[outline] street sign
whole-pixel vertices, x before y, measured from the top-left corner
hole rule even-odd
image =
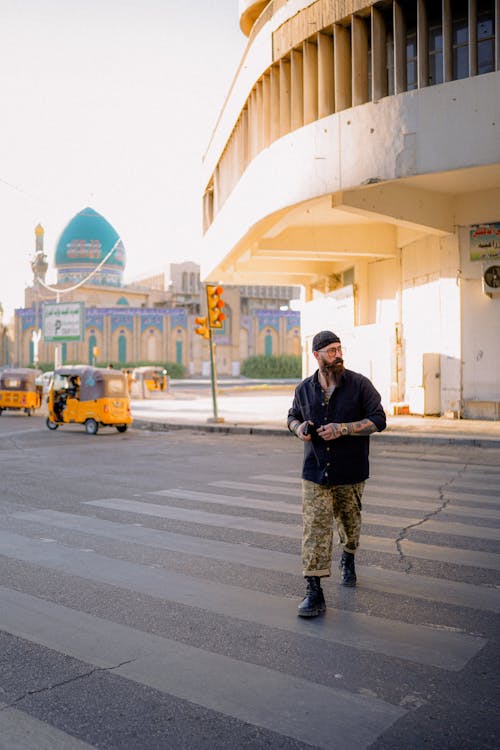
[[[65,303],[45,303],[43,306],[43,321],[42,326],[44,342],[63,342],[82,341],[84,338],[84,302],[67,302]]]

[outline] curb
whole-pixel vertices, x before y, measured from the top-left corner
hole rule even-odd
[[[207,424],[199,423],[172,423],[135,419],[131,427],[142,431],[161,432],[178,431],[185,430],[209,433],[284,436],[290,436],[289,432],[285,426],[281,428],[269,426],[243,425],[232,423]],[[375,433],[370,437],[385,442],[396,442],[400,444],[458,445],[471,447],[492,448],[500,448],[500,438],[492,438],[475,435],[444,435],[418,434],[399,431],[386,430],[381,433]]]

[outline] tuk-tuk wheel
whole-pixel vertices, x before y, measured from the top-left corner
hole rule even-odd
[[[85,422],[85,430],[87,434],[95,435],[98,431],[98,423],[93,419],[87,419]]]
[[[116,425],[116,428],[119,433],[123,433],[127,431],[128,425],[126,424],[118,424],[120,425]]]
[[[31,408],[25,408],[25,412],[28,417],[31,417],[33,413],[33,409]]]
[[[1,415],[3,410],[4,409],[0,408],[0,417]]]
[[[58,428],[59,424],[53,421],[49,418],[47,418],[46,421],[46,426],[51,430],[55,430]]]

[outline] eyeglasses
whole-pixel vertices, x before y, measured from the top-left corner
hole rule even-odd
[[[338,346],[334,346],[327,349],[325,349],[319,350],[319,353],[329,356],[329,357],[334,356],[341,353],[342,351],[342,347],[343,346],[339,345]]]

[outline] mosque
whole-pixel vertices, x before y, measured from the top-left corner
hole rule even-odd
[[[168,275],[164,272],[126,284],[123,280],[126,263],[126,252],[118,232],[104,217],[88,206],[74,216],[61,233],[55,252],[56,285],[49,285],[46,280],[49,264],[44,245],[44,229],[40,224],[35,227],[35,252],[32,260],[33,284],[25,289],[25,307],[15,311],[14,345],[13,365],[23,366],[54,363],[54,344],[44,340],[43,321],[43,304],[53,302],[84,302],[83,340],[62,343],[62,363],[113,363],[124,366],[141,362],[175,362],[184,366],[188,375],[208,375],[210,365],[208,343],[195,333],[195,317],[204,314],[204,295],[198,265],[191,262],[171,264]],[[215,336],[218,375],[239,375],[242,360],[254,354],[300,354],[300,315],[290,309],[290,301],[299,295],[299,288],[290,286],[225,286],[224,293],[226,319],[223,327]]]

